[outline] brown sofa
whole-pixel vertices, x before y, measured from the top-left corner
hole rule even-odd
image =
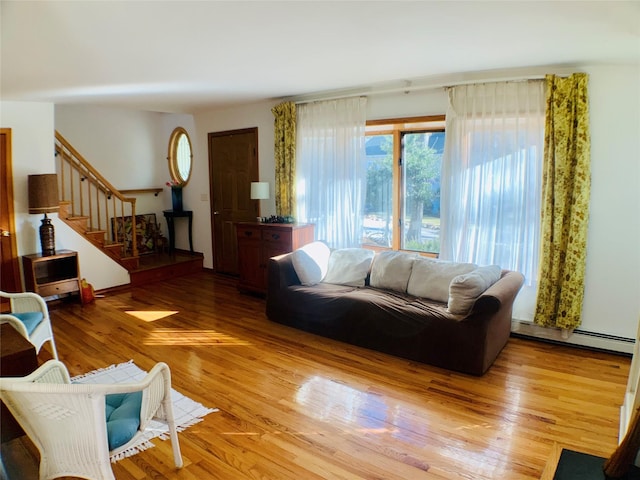
[[[357,287],[324,283],[308,286],[301,285],[293,265],[291,253],[271,258],[268,267],[268,283],[266,313],[270,320],[316,334],[374,350],[452,370],[475,375],[485,374],[509,339],[513,301],[523,283],[523,275],[513,271],[503,271],[500,279],[477,298],[470,313],[463,317],[450,314],[445,304],[393,291],[369,287],[368,281],[364,287]]]

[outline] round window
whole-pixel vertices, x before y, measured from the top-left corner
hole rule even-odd
[[[168,158],[169,162],[169,168],[172,180],[184,186],[189,180],[192,170],[193,157],[191,144],[189,136],[185,129],[181,127],[175,128],[170,137]]]

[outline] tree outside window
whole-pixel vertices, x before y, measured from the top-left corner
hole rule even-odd
[[[444,117],[422,117],[415,119],[403,119],[387,123],[376,122],[368,127],[366,149],[368,165],[363,244],[371,247],[401,249],[437,254],[439,250],[440,202],[440,183],[441,161],[444,148]]]

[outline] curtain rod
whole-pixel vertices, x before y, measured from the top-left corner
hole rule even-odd
[[[297,105],[301,104],[355,97],[382,95],[394,93],[402,93],[409,94],[416,91],[445,89],[457,86],[476,84],[499,82],[512,82],[544,79],[546,74],[538,73],[540,74],[501,76],[496,76],[492,78],[472,78],[446,82],[442,78],[439,82],[435,79],[433,83],[422,83],[414,85],[412,81],[405,80],[403,85],[390,86],[386,88],[382,87],[367,87],[355,88],[351,90],[320,92],[303,96],[285,98],[284,101],[291,101]],[[559,72],[557,68],[547,68],[548,73],[565,74],[575,73],[575,68],[565,71]]]
[[[301,104],[355,97],[382,95],[394,93],[402,93],[409,94],[413,92],[424,90],[432,90],[447,89],[452,87],[473,84],[477,84],[499,82],[512,82],[544,79],[544,76],[530,76],[528,77],[521,77],[494,79],[486,79],[481,81],[475,80],[470,80],[462,82],[455,82],[444,84],[416,85],[404,86],[382,89],[366,89],[352,92],[338,93],[334,95],[323,96],[322,94],[310,99],[291,100],[296,104]]]

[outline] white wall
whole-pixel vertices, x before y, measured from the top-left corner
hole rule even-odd
[[[45,103],[4,102],[0,103],[0,120],[2,128],[11,128],[12,150],[12,165],[16,230],[15,234],[19,256],[40,251],[39,236],[38,231],[42,215],[28,215],[28,203],[27,176],[31,174],[50,173],[55,173],[52,137],[53,127],[53,104]],[[57,227],[55,215],[51,215],[55,227]]]
[[[609,66],[591,67],[584,69],[590,76],[591,160],[592,183],[588,234],[585,297],[581,330],[635,338],[640,314],[640,66]]]
[[[538,76],[548,73],[564,74],[581,71],[589,74],[591,132],[591,161],[592,179],[583,319],[580,330],[635,339],[640,312],[640,189],[640,66],[585,66],[581,68],[531,68],[527,75]],[[436,89],[370,97],[368,104],[368,118],[376,119],[418,115],[442,114],[446,112],[447,98],[443,89]]]
[[[580,68],[554,68],[540,67],[518,70],[518,76],[542,76],[546,73],[566,74],[577,70],[590,74],[590,96],[592,151],[592,183],[584,310],[580,330],[634,339],[640,312],[640,246],[640,138],[640,68],[636,66],[584,66]],[[270,182],[273,189],[273,118],[270,112],[275,102],[215,111],[195,116],[199,142],[199,151],[206,151],[206,132],[258,126],[260,135],[260,179]],[[410,116],[442,114],[446,112],[447,96],[442,87],[409,92],[368,96],[368,118],[377,119]],[[275,203],[272,198],[263,209],[266,215],[275,212]],[[203,237],[209,234],[208,217],[200,232]],[[211,247],[205,251],[205,262],[211,265]],[[466,80],[463,78],[452,78],[452,83]]]
[[[54,105],[47,103],[19,102],[0,102],[0,127],[11,129],[12,145],[12,161],[16,238],[18,255],[25,255],[41,251],[39,232],[42,216],[28,214],[27,176],[31,174],[55,173],[54,140]],[[98,289],[130,283],[128,272],[99,251],[59,219],[57,214],[49,214],[55,229],[56,250],[65,249],[78,251],[81,276]]]
[[[241,106],[234,108],[222,109],[195,115],[196,133],[198,144],[196,149],[203,160],[194,165],[194,174],[198,179],[198,190],[201,194],[206,196],[206,203],[203,199],[197,212],[194,208],[194,218],[198,219],[194,228],[194,241],[198,238],[198,245],[202,246],[204,255],[204,267],[213,268],[211,225],[210,216],[208,148],[208,133],[248,128],[258,127],[258,141],[259,179],[270,183],[270,199],[261,201],[261,216],[269,216],[275,214],[275,200],[274,196],[275,176],[274,149],[274,118],[270,109],[279,102],[262,102],[254,104]]]
[[[640,67],[636,66],[588,66],[570,69],[534,68],[518,74],[534,75],[583,71],[590,75],[592,184],[585,295],[582,330],[634,339],[640,312],[640,213]],[[84,154],[82,140],[69,131],[65,133],[67,127],[90,129],[88,135],[95,135],[90,124],[95,122],[109,141],[100,140],[99,148],[107,153],[101,171],[110,172],[109,164],[117,155],[127,156],[129,162],[146,162],[146,168],[135,167],[139,175],[120,179],[124,184],[133,188],[162,186],[168,177],[166,151],[170,131],[177,125],[183,125],[190,133],[194,150],[194,172],[184,194],[185,207],[194,211],[194,249],[204,253],[204,266],[213,267],[211,238],[207,133],[258,126],[260,179],[274,186],[273,125],[272,106],[279,102],[274,101],[223,109],[187,116],[133,112],[101,112],[110,122],[101,121],[100,109],[84,112],[78,107],[56,106],[56,127]],[[2,127],[13,127],[16,212],[19,223],[20,254],[38,251],[37,239],[38,217],[27,215],[26,174],[53,171],[53,106],[49,104],[6,103],[2,104]],[[446,113],[446,95],[442,88],[407,93],[371,95],[368,102],[368,116],[372,119]],[[117,154],[110,145],[127,132],[114,127],[128,115],[139,120],[130,127],[142,137],[141,145],[131,146],[136,156],[123,151]],[[98,270],[87,279],[98,288],[124,283],[115,275],[105,276]],[[275,201],[273,197],[262,203],[262,215],[275,214]],[[158,135],[157,141],[147,141],[138,124],[151,123],[148,135]],[[80,249],[63,236],[56,247]],[[179,230],[178,248],[187,248],[186,232]],[[137,143],[137,135],[118,144],[127,151],[127,144]],[[88,261],[89,254],[80,253],[83,275]],[[161,209],[170,207],[169,195],[164,195]],[[61,222],[54,221],[58,233]],[[93,145],[86,145],[87,151],[95,149]]]
[[[165,185],[170,179],[168,163],[168,146],[171,133],[178,126],[182,126],[190,135],[192,144],[196,144],[194,121],[191,115],[162,113],[93,106],[60,105],[55,107],[55,129],[118,190],[153,188],[164,188],[157,197],[150,193],[130,195],[136,197],[136,214],[155,213],[164,235],[168,236],[167,226],[161,210],[171,209],[170,189]],[[176,221],[176,248],[189,249],[187,222]],[[185,209],[191,209],[196,200],[193,187],[193,176],[183,191],[183,204]],[[194,164],[201,162],[200,157],[194,151]],[[194,241],[194,250],[201,251],[198,242]]]

